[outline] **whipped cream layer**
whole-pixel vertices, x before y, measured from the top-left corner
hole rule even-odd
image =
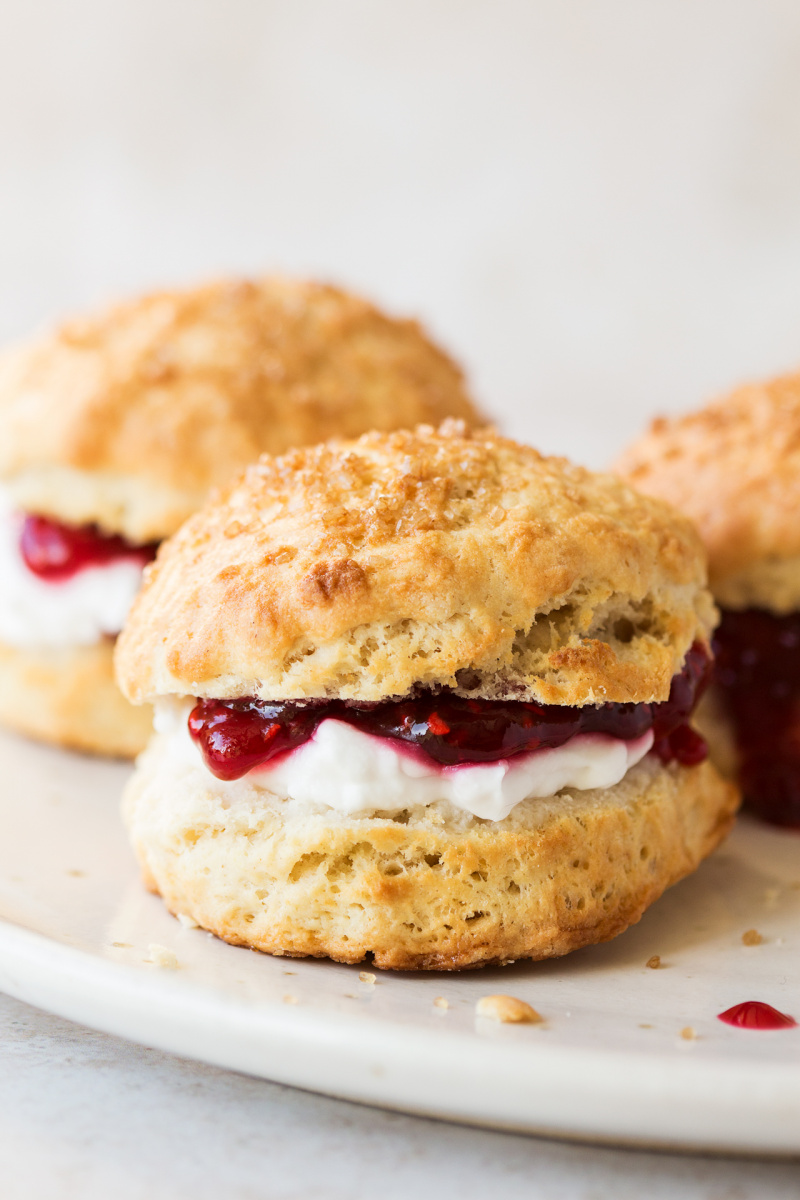
[[[443,767],[394,740],[366,734],[347,723],[332,719],[322,721],[310,741],[247,774],[243,779],[227,783],[216,778],[208,769],[187,728],[187,718],[193,704],[162,702],[156,706],[155,728],[169,743],[169,756],[202,769],[215,789],[234,798],[241,785],[260,788],[280,798],[355,816],[378,812],[392,813],[445,800],[473,816],[494,821],[503,820],[522,800],[552,796],[564,788],[583,790],[615,786],[654,744],[652,730],[632,742],[596,734],[578,735],[560,747],[538,750],[493,763]]]
[[[6,491],[0,488],[0,641],[20,649],[58,648],[94,644],[104,636],[116,636],[122,628],[131,605],[140,587],[143,569],[141,563],[126,558],[103,565],[83,568],[67,579],[55,581],[44,580],[28,569],[20,550],[21,519]]]

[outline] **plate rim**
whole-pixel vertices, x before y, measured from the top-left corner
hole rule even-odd
[[[509,1027],[478,1021],[478,1036],[453,1029],[440,1038],[433,1029],[361,1018],[355,1014],[325,1012],[267,999],[257,1002],[236,999],[168,971],[113,962],[0,917],[0,989],[22,1001],[103,1032],[187,1058],[345,1100],[461,1123],[563,1139],[674,1150],[788,1156],[800,1156],[800,1076],[795,1063],[691,1060],[691,1051],[667,1057],[652,1052],[547,1045],[537,1027]],[[521,1079],[521,1062],[533,1078]]]

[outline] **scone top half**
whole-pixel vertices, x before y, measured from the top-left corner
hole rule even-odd
[[[336,441],[261,460],[189,520],[159,552],[117,647],[118,678],[125,694],[136,704],[170,696],[277,702],[337,701],[347,704],[394,702],[434,692],[473,701],[535,702],[547,706],[635,705],[666,701],[693,645],[706,650],[716,613],[705,585],[705,553],[691,524],[661,502],[641,496],[611,476],[598,476],[485,431],[471,435],[461,423],[450,422],[440,427]]]
[[[477,420],[458,367],[411,321],[391,319],[363,300],[333,287],[276,278],[222,282],[196,288],[145,295],[0,353],[0,717],[26,732],[100,752],[131,753],[142,747],[142,724],[114,694],[109,639],[117,635],[155,546],[203,503],[209,492],[266,451],[276,453],[332,435],[356,436],[369,428],[394,429],[451,416]],[[106,697],[89,711],[79,697],[86,692],[87,663],[97,691],[103,685]],[[116,711],[113,731],[96,715],[108,705]]]
[[[800,373],[743,387],[694,413],[673,419],[656,418],[646,433],[626,449],[614,468],[638,490],[667,500],[695,521],[708,551],[710,585],[719,604],[730,609],[761,608],[778,615],[800,610]]]
[[[390,318],[359,297],[326,285],[272,277],[251,281],[223,281],[196,288],[145,295],[94,316],[68,322],[52,333],[0,354],[0,478],[21,510],[45,514],[74,525],[95,524],[103,531],[143,544],[167,537],[205,500],[207,493],[264,452],[276,454],[332,436],[356,436],[368,429],[397,429],[450,416],[476,420],[459,368],[426,337],[416,322]]]
[[[645,435],[627,449],[616,468],[635,488],[670,501],[695,521],[708,550],[710,583],[723,617],[716,635],[718,655],[716,685],[705,715],[715,759],[730,773],[739,773],[748,800],[773,822],[800,827],[800,626],[800,372],[742,388],[695,413],[672,420],[657,419]]]

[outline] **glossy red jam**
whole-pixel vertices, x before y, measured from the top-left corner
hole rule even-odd
[[[743,1028],[765,1030],[775,1030],[796,1027],[797,1023],[794,1018],[777,1010],[765,1002],[757,1001],[746,1001],[732,1007],[718,1015],[718,1019],[730,1025]]]
[[[437,763],[448,766],[495,761],[538,749],[560,746],[578,734],[597,733],[631,741],[654,729],[655,748],[663,760],[693,765],[706,756],[705,742],[685,724],[710,676],[710,658],[703,647],[697,643],[689,650],[682,672],[673,679],[669,700],[656,704],[607,704],[595,707],[548,706],[529,702],[473,700],[448,692],[428,693],[409,699],[368,704],[346,701],[319,701],[270,703],[251,698],[199,701],[189,716],[189,730],[201,749],[207,766],[219,778],[232,780],[309,740],[322,720],[332,718],[349,723],[368,734],[395,739],[417,748]]]
[[[760,609],[738,612],[724,612],[716,637],[716,660],[715,679],[734,728],[740,759],[740,777],[746,803],[764,819],[777,825],[800,828],[800,612],[779,618]]]
[[[154,557],[158,544],[135,546],[121,537],[104,534],[94,526],[72,527],[42,516],[25,515],[20,536],[20,551],[29,570],[45,580],[56,582],[68,579],[84,568],[105,565],[117,559],[135,559],[144,565]]]

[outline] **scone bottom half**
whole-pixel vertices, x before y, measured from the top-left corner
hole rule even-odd
[[[150,723],[145,710],[136,711],[115,689],[111,648],[155,548],[220,485],[264,451],[281,452],[334,433],[356,435],[369,428],[392,429],[450,415],[479,423],[459,368],[413,321],[393,319],[356,295],[317,283],[270,277],[254,280],[224,280],[198,287],[148,294],[66,323],[51,332],[0,352],[0,677],[0,721],[25,734],[75,749],[132,757],[145,747]]]
[[[722,616],[715,637],[717,662],[714,685],[698,711],[698,720],[709,743],[713,761],[724,773],[740,782],[747,807],[772,824],[800,829],[800,498],[800,372],[744,387],[696,412],[674,419],[659,419],[621,455],[616,468],[638,489],[671,502],[695,521],[708,551],[711,587]]]
[[[118,689],[113,674],[113,644],[141,582],[144,567],[156,551],[153,545],[135,545],[118,535],[103,534],[96,526],[73,527],[44,516],[19,513],[0,489],[0,721],[19,733],[75,750],[120,757],[134,757],[146,746],[152,727],[152,710],[131,706]]]
[[[161,549],[116,650],[119,684],[132,701],[156,703],[156,735],[127,788],[123,812],[146,882],[177,912],[229,941],[279,955],[314,956],[397,969],[454,969],[555,956],[615,936],[714,849],[732,823],[739,795],[710,765],[689,719],[708,676],[714,610],[706,591],[702,549],[691,526],[665,505],[643,499],[610,477],[595,476],[494,435],[451,425],[329,444],[261,462],[211,502]]]

